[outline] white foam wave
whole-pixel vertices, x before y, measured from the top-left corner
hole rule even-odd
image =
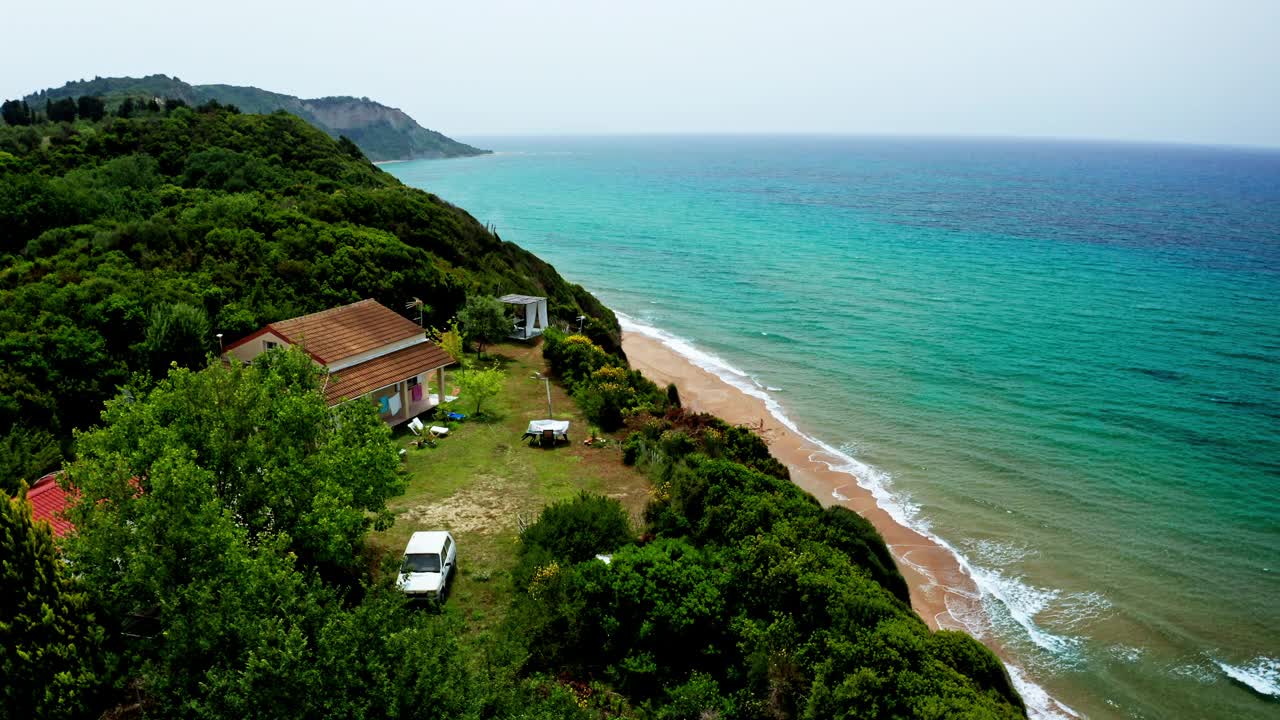
[[[982,539],[961,543],[967,553],[985,564],[1001,567],[1011,566],[1022,561],[1039,555],[1038,551],[1028,545],[1022,544],[1017,545],[988,539]]]
[[[970,564],[960,555],[961,565],[970,575],[982,593],[984,605],[988,607],[990,618],[997,618],[1003,615],[1020,627],[1028,638],[1037,646],[1057,656],[1071,656],[1080,643],[1079,639],[1049,632],[1036,623],[1035,618],[1061,596],[1061,591],[1054,589],[1038,588],[1026,582],[1020,577],[1012,577],[996,571]]]
[[[1105,616],[1112,607],[1111,602],[1099,591],[1069,593],[1061,597],[1043,617],[1050,619],[1055,628],[1062,630],[1079,630]]]
[[[1034,617],[1060,595],[1060,591],[1035,588],[1018,578],[1007,577],[999,572],[975,566],[954,546],[931,532],[928,521],[920,515],[920,508],[903,493],[893,491],[891,474],[856,459],[846,452],[801,431],[776,400],[747,374],[722,358],[696,348],[690,341],[663,330],[640,322],[622,312],[615,311],[622,330],[645,336],[657,341],[747,395],[761,400],[774,419],[820,449],[809,458],[825,465],[832,471],[850,475],[858,486],[871,493],[878,506],[896,522],[921,534],[945,549],[952,555],[962,570],[972,578],[980,593],[982,603],[988,607],[986,622],[1003,610],[1037,646],[1054,654],[1074,654],[1081,640],[1047,632],[1035,623]],[[1028,678],[1023,671],[1010,664],[1010,672],[1033,717],[1047,718],[1080,717],[1078,713],[1054,699]],[[979,637],[985,634],[983,624],[970,620],[962,620],[971,634]],[[836,489],[832,495],[838,499],[847,499]]]
[[[1232,679],[1251,688],[1257,693],[1274,697],[1280,697],[1280,659],[1259,656],[1245,665],[1232,665],[1216,659],[1213,661],[1218,668]]]
[[[1123,662],[1133,664],[1139,662],[1145,654],[1145,649],[1138,647],[1121,644],[1115,644],[1109,650],[1110,654],[1117,659]]]
[[[1039,720],[1058,720],[1083,717],[1080,713],[1049,695],[1044,689],[1029,679],[1021,668],[1011,663],[1006,663],[1006,668],[1015,687],[1026,705],[1029,717]]]
[[[1169,671],[1172,675],[1189,679],[1200,683],[1204,685],[1210,685],[1218,681],[1219,677],[1207,665],[1200,663],[1187,663],[1171,667]]]

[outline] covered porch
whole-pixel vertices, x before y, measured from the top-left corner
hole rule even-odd
[[[426,376],[412,376],[401,381],[377,390],[366,397],[379,407],[380,416],[385,422],[394,427],[433,410],[440,404],[439,394],[430,392]],[[443,368],[435,370],[435,383],[438,388],[443,383]],[[450,395],[445,400],[453,399]]]
[[[430,392],[431,382],[437,389],[444,388],[444,367],[454,361],[446,353],[433,345],[423,344],[377,358],[330,374],[325,389],[326,398],[331,406],[361,398],[376,405],[383,421],[395,426],[434,409],[440,403],[439,394]]]
[[[498,298],[501,303],[516,306],[516,316],[510,338],[518,340],[528,340],[541,335],[548,326],[548,320],[547,301],[545,297],[510,294]]]

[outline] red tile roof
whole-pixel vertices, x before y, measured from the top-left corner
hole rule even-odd
[[[371,299],[356,303],[270,324],[269,328],[294,344],[303,346],[325,364],[330,364],[351,356],[377,349],[384,345],[415,336],[421,336],[424,332],[417,324]]]
[[[371,299],[367,299],[352,304],[299,317],[271,323],[261,330],[228,346],[224,351],[233,349],[269,331],[280,336],[291,344],[300,346],[321,364],[327,365],[408,338],[423,335],[423,330],[415,323]]]
[[[346,399],[351,399],[419,374],[454,363],[452,356],[432,342],[424,342],[332,373],[325,391],[327,401],[332,405]]]
[[[37,521],[44,520],[49,522],[55,536],[62,536],[70,532],[74,529],[73,525],[60,515],[68,503],[68,494],[56,483],[56,473],[51,473],[42,477],[29,489],[27,497],[31,503],[33,519]]]

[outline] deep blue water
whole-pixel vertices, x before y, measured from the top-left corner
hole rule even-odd
[[[1244,149],[1058,142],[814,137],[598,137],[594,138],[468,138],[497,156],[388,165],[389,172],[464,208],[591,290],[633,323],[688,342],[700,362],[743,371],[805,431],[844,452],[864,483],[887,491],[885,503],[902,521],[932,533],[966,558],[983,590],[982,617],[969,618],[973,631],[998,640],[1032,681],[1072,708],[1096,717],[1280,717],[1280,466],[1280,152]]]

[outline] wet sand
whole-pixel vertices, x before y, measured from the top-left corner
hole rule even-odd
[[[623,334],[623,348],[632,366],[662,386],[675,383],[685,408],[715,415],[732,424],[763,425],[763,433],[774,456],[790,468],[792,480],[825,505],[839,504],[854,510],[873,523],[884,538],[908,584],[913,608],[933,628],[970,630],[958,618],[978,616],[981,612],[977,587],[952,554],[927,537],[896,522],[888,513],[878,507],[871,492],[860,487],[852,475],[831,470],[822,458],[839,465],[839,460],[773,418],[762,400],[749,396],[652,338],[633,332]],[[990,645],[990,638],[979,638]]]

